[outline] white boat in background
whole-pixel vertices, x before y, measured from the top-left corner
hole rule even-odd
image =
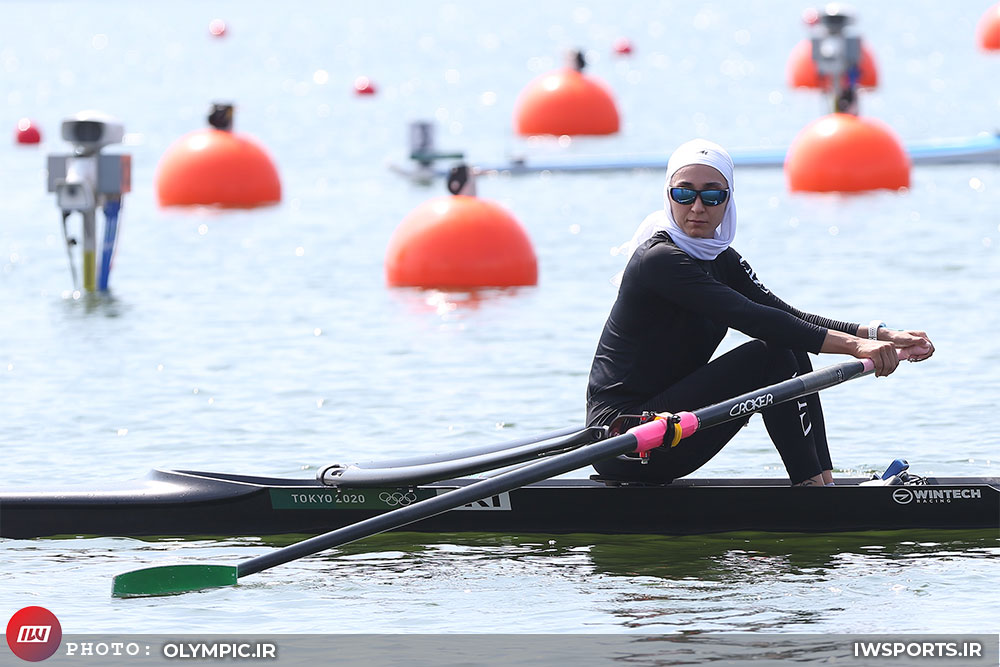
[[[644,169],[665,170],[670,154],[626,154],[618,155],[514,156],[493,161],[473,162],[465,160],[462,153],[441,153],[425,150],[412,150],[407,164],[390,163],[391,170],[417,180],[428,180],[438,177],[445,177],[456,164],[462,163],[470,165],[476,173],[502,173],[514,175],[548,172],[590,172]],[[904,148],[914,166],[967,164],[989,164],[1000,166],[1000,133],[982,133],[971,137],[917,141],[904,144]],[[729,151],[736,166],[743,168],[783,168],[788,147],[772,148],[735,148]]]

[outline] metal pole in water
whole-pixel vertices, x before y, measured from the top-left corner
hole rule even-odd
[[[83,286],[86,291],[94,291],[96,288],[96,212],[93,208],[82,211],[83,221]]]

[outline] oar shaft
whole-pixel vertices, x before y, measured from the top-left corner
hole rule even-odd
[[[238,577],[243,577],[309,555],[428,518],[463,505],[509,491],[590,465],[596,461],[635,451],[639,442],[651,440],[662,441],[664,426],[658,422],[650,422],[635,428],[624,434],[539,461],[526,467],[476,482],[467,486],[368,519],[243,562],[238,565]]]
[[[699,429],[707,428],[750,415],[773,405],[792,400],[864,375],[875,369],[872,362],[866,359],[843,362],[810,372],[770,386],[755,390],[710,406],[686,413],[680,413],[682,437],[687,437]]]

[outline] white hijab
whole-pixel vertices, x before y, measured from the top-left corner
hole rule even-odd
[[[683,144],[674,151],[668,162],[664,190],[664,208],[648,215],[638,227],[631,240],[618,249],[619,253],[626,253],[629,258],[639,246],[656,233],[666,230],[678,247],[691,257],[704,260],[713,260],[732,243],[736,232],[736,208],[734,199],[733,162],[727,151],[715,143],[702,139],[694,139]],[[674,174],[683,167],[695,164],[708,165],[718,170],[726,180],[729,190],[725,213],[722,222],[710,239],[691,237],[685,234],[674,218],[671,210],[669,192]],[[612,281],[620,285],[621,272]]]

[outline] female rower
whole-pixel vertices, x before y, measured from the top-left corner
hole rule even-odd
[[[587,396],[588,425],[611,425],[618,416],[653,412],[694,410],[813,370],[806,352],[839,353],[873,361],[876,376],[887,376],[898,367],[897,349],[909,349],[910,359],[920,361],[933,355],[934,347],[924,331],[894,331],[877,322],[863,326],[802,312],[780,300],[759,281],[750,266],[730,245],[737,231],[732,159],[722,147],[698,138],[676,149],[668,163],[663,209],[645,218],[629,245],[632,254],[621,277],[619,294],[602,332],[590,372]],[[831,461],[819,397],[814,394],[762,410],[765,426],[782,459],[793,485],[832,485]],[[694,433],[674,447],[655,449],[646,463],[624,456],[594,465],[602,476],[615,479],[663,483],[689,474],[713,458],[750,417]],[[713,354],[731,327],[754,339],[712,360]],[[621,431],[638,423],[626,419]]]

